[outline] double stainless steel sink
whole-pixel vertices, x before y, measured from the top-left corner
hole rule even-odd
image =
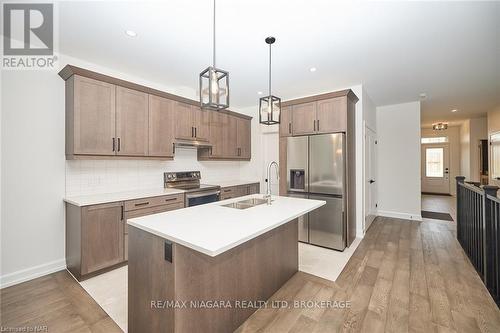
[[[250,198],[252,199],[248,199],[235,202],[227,204],[221,206],[230,208],[241,209],[246,209],[259,205],[266,204],[268,200],[264,199],[256,198]]]

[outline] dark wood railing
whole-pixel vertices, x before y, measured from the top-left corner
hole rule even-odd
[[[457,238],[459,242],[486,286],[496,303],[500,306],[500,246],[499,242],[500,238],[500,200],[497,196],[498,187],[489,185],[479,186],[479,183],[471,182],[465,182],[465,177],[456,177],[457,185]]]

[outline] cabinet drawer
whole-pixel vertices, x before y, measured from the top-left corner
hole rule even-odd
[[[184,203],[184,194],[179,194],[177,195],[173,195],[153,197],[146,198],[126,201],[124,207],[124,211],[129,211],[141,209],[158,206],[170,204]]]
[[[220,200],[224,200],[234,198],[239,196],[238,190],[239,189],[235,186],[231,187],[225,187],[221,189]]]
[[[184,208],[184,202],[177,202],[177,203],[158,206],[146,208],[138,209],[131,211],[126,212],[124,218],[125,227],[124,228],[124,233],[128,235],[128,224],[125,222],[129,219],[150,215],[168,211]]]

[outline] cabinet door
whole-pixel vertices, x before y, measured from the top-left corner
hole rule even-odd
[[[194,140],[194,119],[193,110],[191,105],[179,102],[176,102],[174,106],[176,124],[175,125],[175,138],[178,139],[190,140]]]
[[[148,117],[148,95],[142,92],[117,86],[116,89],[116,119],[117,155],[134,156],[146,156],[148,152],[148,128],[149,124]]]
[[[242,159],[251,159],[251,120],[242,118],[237,118],[237,139],[238,157]]]
[[[256,183],[258,184],[253,184],[249,185],[249,194],[256,194],[260,193],[260,184]]]
[[[325,100],[321,100],[317,102],[317,114],[316,131],[319,133],[345,132],[347,123],[347,97],[343,96],[344,97],[339,97]]]
[[[173,145],[174,139],[174,126],[175,122],[174,117],[174,102],[165,98],[152,95],[149,95],[149,156],[168,157],[174,157],[174,149]]]
[[[66,152],[75,154],[98,155],[114,155],[113,144],[115,137],[115,86],[110,84],[75,75],[73,83],[74,85],[73,89],[67,87],[67,95],[74,94],[73,99],[69,96],[65,96],[68,104],[73,100],[73,112],[68,112],[67,117],[67,145],[74,145]],[[69,86],[72,81],[68,81]],[[71,115],[73,119],[71,124]]]
[[[292,106],[292,135],[298,135],[311,134],[315,132],[316,108],[316,102],[310,102],[312,103],[307,103],[295,105]]]
[[[81,265],[82,275],[90,273],[119,263],[124,260],[124,233],[122,215],[122,203],[107,204],[84,207],[82,210],[82,249],[82,260]]]
[[[224,157],[227,158],[235,159],[239,158],[238,154],[237,137],[238,136],[237,127],[238,118],[234,116],[230,115],[226,115],[227,119],[227,125],[223,129]]]
[[[210,117],[209,119],[210,112],[206,109],[204,110],[199,107],[193,106],[192,105],[195,122],[194,121],[195,132],[195,136],[196,140],[203,141],[209,141],[209,129]]]
[[[281,116],[279,128],[279,134],[281,137],[285,137],[293,135],[292,134],[292,108],[293,107],[289,106],[281,109]]]
[[[210,112],[210,142],[212,146],[210,150],[210,156],[218,158],[222,158],[224,155],[224,129],[227,125],[227,115],[223,113],[219,112]]]

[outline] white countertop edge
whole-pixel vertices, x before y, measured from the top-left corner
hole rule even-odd
[[[281,221],[270,226],[255,233],[249,235],[233,243],[227,245],[215,251],[212,251],[184,241],[150,228],[144,226],[136,223],[133,221],[134,219],[127,220],[127,224],[165,239],[170,241],[181,245],[212,257],[214,257],[240,245],[263,234],[276,228],[293,220],[310,212],[326,204],[324,201],[298,214],[296,214],[290,217],[283,221]]]

